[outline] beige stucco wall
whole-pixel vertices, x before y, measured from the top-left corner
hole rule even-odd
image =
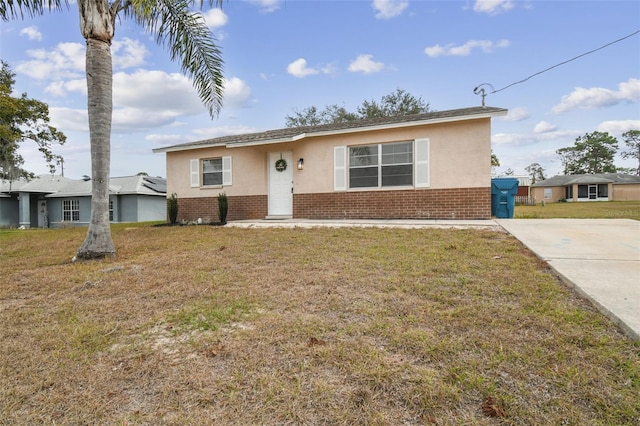
[[[614,184],[608,183],[608,201],[633,201],[640,200],[640,184]],[[566,191],[564,186],[560,187],[552,187],[552,198],[544,198],[544,187],[535,187],[531,189],[533,195],[537,201],[556,202],[565,198]],[[573,201],[578,201],[578,183],[573,186]]]
[[[619,184],[613,186],[613,200],[618,201],[635,201],[640,200],[640,184]]]
[[[333,192],[333,158],[335,146],[348,146],[390,142],[409,141],[419,138],[428,138],[430,142],[430,187],[435,189],[487,187],[491,186],[490,167],[491,146],[490,141],[490,118],[484,118],[458,122],[427,125],[409,128],[373,131],[309,138],[290,143],[232,148],[218,147],[185,151],[167,152],[166,157],[168,194],[177,193],[179,197],[212,197],[223,191],[229,196],[252,195],[266,195],[268,190],[267,156],[269,152],[292,151],[294,162],[288,166],[293,169],[294,191],[300,193]],[[190,188],[190,160],[212,158],[223,156],[232,156],[232,186],[204,188]],[[304,158],[304,170],[298,171],[295,164],[299,158]]]
[[[556,202],[560,200],[565,198],[566,192],[565,187],[551,187],[551,197],[544,198],[545,187],[531,187],[531,193],[537,202]]]

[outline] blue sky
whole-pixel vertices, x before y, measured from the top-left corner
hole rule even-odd
[[[114,60],[114,110],[111,176],[126,176],[143,171],[155,176],[166,176],[164,154],[152,154],[152,148],[231,134],[253,132],[284,127],[286,116],[311,105],[320,107],[336,104],[353,111],[365,100],[376,100],[400,88],[429,103],[436,111],[481,105],[481,99],[472,90],[484,82],[487,94],[487,105],[510,109],[509,116],[493,119],[492,146],[501,163],[497,175],[509,168],[521,175],[532,161],[544,165],[548,177],[562,172],[555,150],[573,144],[576,137],[595,131],[607,131],[622,142],[621,133],[640,128],[640,33],[521,83],[499,90],[545,69],[640,30],[640,1],[551,1],[517,0],[453,1],[373,0],[334,1],[226,0],[222,8],[202,12],[224,55],[225,105],[217,119],[211,120],[178,64],[170,62],[169,53],[132,21],[119,19],[112,48]],[[67,11],[0,23],[0,56],[16,74],[16,92],[48,103],[53,124],[68,136],[67,144],[54,150],[65,158],[65,177],[76,178],[91,174],[86,113],[86,85],[84,71],[84,41],[80,35],[76,5]],[[48,168],[32,144],[25,143],[21,149],[28,170],[47,174]],[[633,161],[616,160],[619,166],[638,167]]]

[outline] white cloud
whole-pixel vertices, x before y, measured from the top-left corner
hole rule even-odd
[[[491,14],[492,15],[508,11],[515,7],[515,3],[511,0],[476,0],[474,4],[473,8],[475,12]]]
[[[269,13],[279,9],[281,4],[283,0],[246,0],[250,3],[260,7],[263,13]]]
[[[170,74],[160,71],[137,70],[133,75],[122,72],[114,73],[113,86],[113,96],[114,104],[112,125],[114,133],[133,132],[139,132],[174,124],[179,117],[202,114],[206,112],[189,79],[180,74]],[[52,125],[66,132],[75,131],[88,132],[87,109],[76,109],[61,107],[50,107]],[[54,82],[47,87],[47,91],[55,95],[63,94],[68,91],[86,91],[86,83],[81,79],[62,82]]]
[[[384,63],[378,62],[373,61],[373,55],[367,54],[360,55],[349,64],[348,70],[351,72],[363,72],[367,74],[378,72],[384,69]]]
[[[526,133],[499,133],[492,136],[492,143],[496,145],[522,146],[531,145],[545,141],[553,141],[558,140],[564,143],[567,141],[572,141],[583,132],[572,130],[565,131],[551,130],[545,131],[547,132],[534,134]]]
[[[190,80],[184,75],[177,73],[167,73],[155,70],[151,71],[140,69],[131,74],[120,72],[114,74],[113,83],[113,98],[115,107],[130,107],[148,111],[150,115],[160,113],[174,116],[188,114],[198,114],[205,111]]]
[[[207,26],[211,29],[219,28],[225,25],[228,21],[228,17],[221,9],[217,8],[212,8],[203,14],[203,17]]]
[[[534,143],[538,140],[531,135],[525,134],[515,134],[501,133],[497,133],[492,136],[491,140],[492,144],[499,145],[505,145],[516,146],[529,145]]]
[[[163,126],[169,125],[174,122],[177,117],[183,115],[178,111],[170,109],[162,109],[158,108],[154,110],[128,107],[122,108],[114,108],[112,115],[112,133],[121,133],[142,132],[151,129],[156,129]]]
[[[571,93],[562,97],[560,103],[554,106],[551,110],[555,113],[561,113],[576,109],[595,109],[614,105],[623,101],[636,102],[640,100],[640,79],[630,78],[628,81],[618,84],[618,91],[598,87],[590,88],[584,88],[578,87]]]
[[[20,35],[26,35],[29,40],[40,41],[42,40],[42,34],[37,27],[38,26],[30,26],[25,28],[24,28],[20,31]]]
[[[76,92],[87,96],[87,83],[85,78],[81,79],[76,79],[65,81],[57,81],[51,83],[44,88],[45,92],[58,97],[66,96],[67,92]]]
[[[174,134],[149,134],[145,136],[145,140],[153,143],[156,145],[164,146],[168,146],[190,141],[188,137],[184,135]]]
[[[510,42],[504,39],[494,42],[487,40],[468,40],[465,44],[459,45],[449,44],[445,46],[437,45],[425,48],[424,51],[429,57],[450,56],[467,56],[471,54],[472,50],[478,48],[486,53],[490,53],[499,48],[505,48],[509,46]]]
[[[640,120],[618,120],[616,121],[606,121],[597,126],[596,131],[606,132],[617,136],[627,131],[636,129],[640,129]]]
[[[377,12],[375,16],[378,19],[390,19],[400,15],[408,6],[409,3],[408,0],[372,0],[372,6]]]
[[[141,42],[128,38],[124,38],[121,40],[114,40],[111,48],[112,52],[113,69],[122,69],[138,67],[145,63],[145,57],[149,53],[145,47]]]
[[[85,65],[85,48],[83,44],[77,43],[59,43],[53,50],[41,49],[27,50],[26,55],[32,59],[25,62],[19,63],[16,67],[16,72],[21,73],[38,80],[58,80],[68,78],[78,78],[84,75]]]
[[[534,128],[534,133],[547,133],[552,132],[557,130],[557,126],[545,121],[539,121]]]
[[[287,66],[287,72],[295,77],[299,78],[303,78],[310,75],[318,74],[320,72],[316,69],[307,67],[307,61],[303,58],[299,58],[294,61]]]
[[[16,72],[26,75],[34,79],[56,81],[85,78],[85,44],[66,42],[57,44],[52,50],[44,49],[33,49],[26,52],[30,60],[20,63],[16,67]],[[113,42],[112,49],[112,57],[114,69],[121,69],[142,66],[148,53],[142,42],[127,38]],[[49,90],[55,90],[52,86]]]
[[[51,125],[65,132],[74,131],[88,132],[88,120],[87,111],[63,107],[49,107]]]
[[[515,108],[509,109],[508,114],[503,117],[499,118],[506,121],[516,122],[524,120],[530,117],[530,114],[527,108],[523,107],[517,107]]]
[[[237,108],[244,108],[249,106],[251,99],[251,89],[244,81],[236,77],[229,79],[224,79],[224,107]]]

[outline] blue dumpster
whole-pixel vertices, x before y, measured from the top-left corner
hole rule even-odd
[[[491,206],[492,216],[499,218],[513,218],[515,205],[515,199],[518,189],[518,178],[492,178],[491,201]]]

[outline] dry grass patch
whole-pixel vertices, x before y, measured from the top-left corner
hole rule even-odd
[[[561,285],[544,264],[506,233],[474,230],[310,229],[241,229],[217,227],[114,227],[117,258],[73,264],[69,262],[85,230],[0,231],[0,264],[3,280],[0,290],[0,413],[0,424],[413,424],[584,424],[637,425],[640,420],[640,348],[586,302]]]

